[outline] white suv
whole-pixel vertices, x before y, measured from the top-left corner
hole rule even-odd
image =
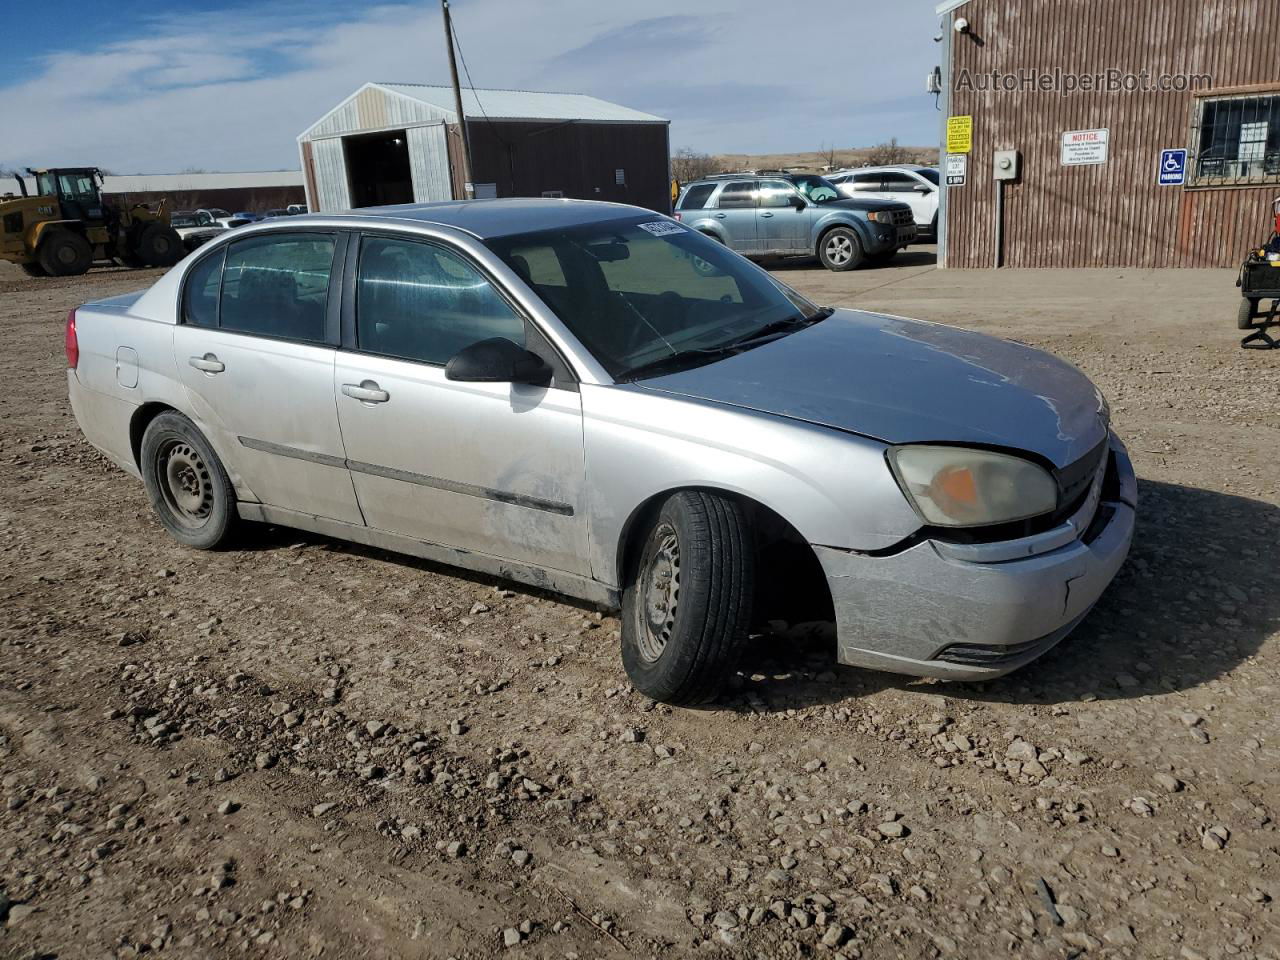
[[[939,202],[939,173],[936,167],[901,165],[857,168],[830,175],[826,178],[837,187],[844,196],[851,198],[873,198],[906,202],[911,206],[921,236],[937,240],[937,214]]]

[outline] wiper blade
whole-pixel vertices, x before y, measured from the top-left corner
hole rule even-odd
[[[833,308],[825,307],[819,309],[816,313],[806,316],[793,316],[773,321],[754,331],[728,344],[729,347],[740,347],[747,346],[792,329],[811,325],[827,318],[834,312]]]
[[[626,370],[618,379],[628,381],[711,362],[735,351],[735,345],[727,345],[722,347],[684,350],[648,361]]]

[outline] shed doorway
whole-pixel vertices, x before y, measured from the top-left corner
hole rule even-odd
[[[414,202],[414,195],[406,134],[404,129],[343,138],[350,193],[350,201],[353,208]]]

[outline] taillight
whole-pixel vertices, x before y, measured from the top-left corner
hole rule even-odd
[[[76,327],[76,310],[72,309],[69,313],[66,320],[65,341],[65,350],[69,369],[75,370],[78,366],[79,351]]]

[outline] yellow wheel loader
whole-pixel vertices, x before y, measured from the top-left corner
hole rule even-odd
[[[23,177],[16,177],[22,195],[0,197],[0,259],[16,263],[31,276],[71,276],[85,273],[95,261],[115,261],[131,267],[174,265],[185,253],[182,241],[170,224],[164,200],[154,210],[142,204],[123,210],[103,201],[100,190],[102,176],[98,168],[55,168],[26,171],[37,180],[37,196],[28,195]]]

